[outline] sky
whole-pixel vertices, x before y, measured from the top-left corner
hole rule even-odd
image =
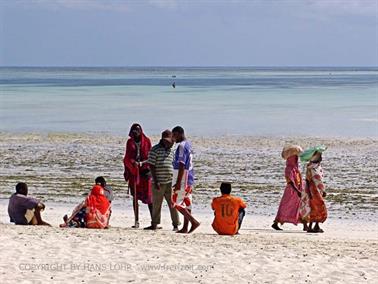
[[[0,0],[0,66],[378,66],[378,0],[205,0],[123,0]]]

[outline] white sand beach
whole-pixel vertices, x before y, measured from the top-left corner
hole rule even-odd
[[[0,0],[0,284],[76,283],[227,284],[374,284],[378,281],[378,0]],[[175,193],[173,203],[194,225],[192,234],[174,232],[169,213],[171,209],[176,231],[188,231],[181,214],[179,228],[175,213],[164,201],[159,225],[160,199],[170,199],[171,170]],[[234,222],[246,213],[240,231],[234,236],[218,235],[212,228],[213,219],[212,200],[220,195],[221,183],[225,196],[213,203],[217,213],[216,230],[223,233],[236,233],[238,228]],[[298,158],[300,150],[282,159],[282,149],[293,144],[310,151]],[[279,221],[295,221],[311,222],[307,233],[301,225],[278,224]],[[173,137],[154,148],[149,147],[159,143],[167,128]],[[24,226],[11,223],[8,212],[9,198],[12,221],[47,226]],[[188,197],[192,189],[192,217],[180,205],[189,206]],[[138,212],[131,193],[140,200]],[[149,192],[150,175],[154,183],[154,192]],[[106,229],[72,228],[76,223],[80,226]],[[231,195],[244,200],[228,197],[231,184]],[[171,141],[177,142],[170,153]],[[153,211],[153,225],[149,210]]]
[[[300,226],[284,225],[285,232],[274,231],[270,228],[272,217],[253,215],[253,208],[248,208],[247,215],[239,236],[219,236],[211,229],[212,213],[208,210],[194,211],[202,223],[199,229],[190,235],[182,235],[172,232],[167,208],[163,208],[163,229],[155,232],[129,229],[133,221],[131,208],[114,208],[111,221],[112,227],[107,230],[73,229],[62,229],[57,227],[60,219],[73,205],[65,205],[49,204],[44,215],[54,227],[18,226],[7,224],[6,205],[3,201],[1,205],[0,244],[1,255],[0,266],[1,283],[15,283],[19,281],[33,283],[61,282],[70,283],[130,283],[242,283],[375,283],[378,276],[378,230],[375,223],[361,221],[330,219],[324,224],[325,234],[310,234],[302,232]],[[146,210],[143,210],[142,224],[147,226],[149,221]]]
[[[376,141],[367,139],[337,139],[246,137],[193,137],[197,178],[194,196],[194,213],[201,222],[201,226],[191,235],[180,235],[172,232],[167,207],[163,208],[162,229],[155,232],[131,229],[133,218],[131,203],[122,175],[122,161],[125,139],[121,137],[89,134],[18,134],[2,133],[0,137],[0,152],[2,159],[0,175],[0,283],[28,282],[33,283],[61,282],[72,283],[111,283],[115,282],[152,283],[261,283],[375,283],[378,276],[378,229],[376,225],[377,193],[376,179],[370,174],[376,171]],[[283,233],[270,229],[283,189],[283,176],[284,162],[280,157],[281,146],[294,141],[306,147],[312,143],[324,143],[330,147],[324,157],[325,180],[327,187],[327,203],[330,217],[323,226],[325,234],[310,234],[301,231],[301,226],[285,224]],[[96,175],[104,175],[113,187],[116,198],[114,203],[110,230],[73,229],[62,229],[58,227],[63,215],[69,213],[88,191]],[[244,198],[248,205],[246,217],[239,235],[233,237],[216,235],[211,227],[212,213],[209,206],[212,198],[218,195],[219,183],[222,179],[232,181],[235,194]],[[14,190],[17,181],[25,181],[30,185],[29,193],[43,200],[47,206],[43,216],[53,227],[29,227],[10,225],[7,213],[7,199]],[[149,226],[149,219],[146,206],[141,206],[141,226]]]

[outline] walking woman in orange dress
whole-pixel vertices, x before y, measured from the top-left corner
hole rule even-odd
[[[324,198],[326,197],[325,187],[323,183],[323,171],[321,166],[322,156],[322,152],[326,150],[326,147],[322,145],[309,149],[303,152],[301,156],[301,161],[307,161],[306,172],[306,178],[305,191],[309,198],[310,210],[309,214],[306,218],[310,223],[309,227],[308,232],[317,233],[321,233],[324,231],[320,228],[319,223],[324,223],[327,218],[327,210]],[[315,226],[313,227],[314,222]]]

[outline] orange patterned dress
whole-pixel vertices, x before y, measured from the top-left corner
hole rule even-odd
[[[323,179],[323,171],[320,163],[315,163],[309,162],[307,166],[306,177],[306,185],[305,190],[309,197],[309,201],[311,210],[307,219],[310,222],[316,222],[323,223],[327,218],[327,210],[323,194],[325,191],[325,187],[322,181]]]

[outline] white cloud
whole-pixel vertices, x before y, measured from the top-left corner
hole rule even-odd
[[[53,9],[57,9],[64,8],[68,9],[85,10],[100,10],[117,11],[121,12],[128,11],[129,9],[127,1],[119,0],[33,0],[24,3],[33,3],[34,5],[38,5],[46,8]]]
[[[312,7],[320,9],[324,11],[333,14],[350,14],[369,15],[373,15],[378,16],[378,0],[307,0]]]
[[[177,8],[178,4],[178,1],[176,0],[148,0],[149,4],[162,8],[168,8],[172,9],[173,8]]]

